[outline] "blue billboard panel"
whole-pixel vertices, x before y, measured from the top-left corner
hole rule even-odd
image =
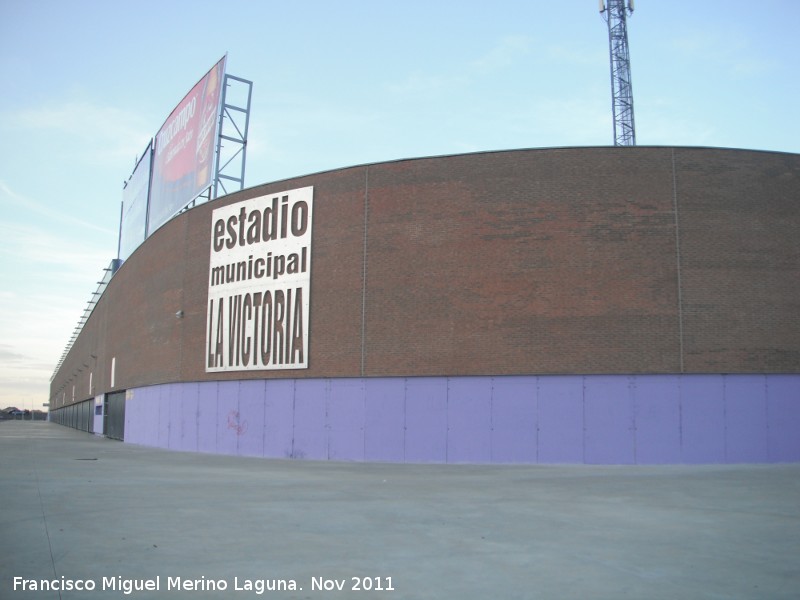
[[[125,261],[144,240],[146,236],[146,222],[152,158],[152,139],[124,187],[119,244],[119,258]]]

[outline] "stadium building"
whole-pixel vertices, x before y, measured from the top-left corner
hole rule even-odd
[[[51,420],[136,444],[179,450],[296,459],[458,463],[571,463],[616,464],[772,462],[800,460],[800,155],[731,149],[671,147],[588,147],[516,150],[412,159],[350,167],[255,186],[194,206],[158,223],[120,260],[51,380]]]

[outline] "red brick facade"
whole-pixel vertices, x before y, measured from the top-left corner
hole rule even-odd
[[[52,408],[77,401],[109,391],[169,382],[261,378],[456,375],[654,373],[800,373],[800,155],[735,150],[637,147],[523,150],[416,159],[348,168],[257,186],[187,211],[156,231],[118,270],[52,383]],[[206,374],[204,367],[211,211],[222,204],[310,185],[315,186],[308,370]]]

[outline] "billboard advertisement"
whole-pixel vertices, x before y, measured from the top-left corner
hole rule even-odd
[[[221,95],[224,79],[226,58],[223,57],[192,89],[172,112],[156,136],[147,233],[148,236],[211,185],[213,177],[215,140],[220,111]]]
[[[308,367],[311,246],[313,207],[313,187],[305,187],[246,200],[217,209],[212,212],[208,293],[205,371],[212,372],[255,370],[300,369]]]
[[[146,225],[148,197],[152,159],[152,139],[125,185],[123,189],[123,202],[120,228],[119,251],[119,258],[125,261],[144,240],[146,236]]]

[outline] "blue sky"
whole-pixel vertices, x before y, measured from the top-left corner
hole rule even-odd
[[[246,186],[323,170],[400,158],[512,148],[611,145],[612,137],[607,31],[595,0],[404,0],[210,1],[0,0],[0,389],[0,406],[39,408],[49,397],[49,378],[106,265],[116,254],[122,186],[147,142],[190,88],[227,52],[229,73],[254,81]],[[800,3],[795,0],[639,0],[628,24],[638,145],[715,146],[800,153],[800,35]]]

